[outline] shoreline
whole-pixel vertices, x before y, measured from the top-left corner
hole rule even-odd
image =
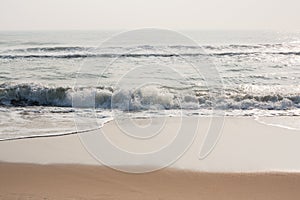
[[[7,138],[0,138],[0,145],[2,141],[10,141],[23,140],[32,139],[47,138],[64,137],[62,136],[74,135],[93,131],[101,129],[108,124],[114,122],[114,118],[103,123],[103,125],[97,128],[93,128],[84,130],[76,131],[65,132],[50,134],[32,135],[15,137]],[[244,119],[256,121],[258,123],[266,126],[279,128],[284,130],[293,131],[298,131],[300,134],[300,129],[298,128],[290,127],[288,126],[270,122],[266,122],[262,119],[267,118],[267,119],[276,118],[300,118],[300,116],[223,116],[224,119]],[[183,118],[194,118],[199,119],[197,118],[211,119],[211,117],[209,116],[183,116]],[[174,116],[166,116],[168,117],[160,116],[156,116],[155,119],[168,118],[172,119],[180,118],[182,117]],[[130,119],[125,119],[128,120],[147,120],[147,118],[128,118]],[[217,116],[217,118],[222,118],[222,116]]]
[[[199,159],[199,151],[210,123],[210,118],[200,117],[197,133],[197,137],[185,153],[174,163],[170,167],[179,169],[194,170],[202,172],[223,172],[227,173],[234,172],[300,172],[300,162],[295,159],[296,155],[300,150],[299,142],[300,138],[299,131],[285,129],[277,127],[262,124],[254,119],[247,117],[242,118],[226,117],[222,134],[219,141],[207,158],[203,159]],[[96,160],[87,150],[78,134],[71,134],[71,135],[48,137],[42,137],[26,139],[4,141],[0,141],[0,162],[17,163],[56,164],[72,164],[99,165],[100,162]],[[163,142],[170,142],[168,134],[174,132],[178,126],[180,119],[175,117],[169,117],[164,132],[165,136],[157,139],[153,138],[153,142],[149,144],[139,140],[138,143],[127,143],[129,142],[119,128],[115,121],[111,121],[103,126],[101,130],[116,144],[121,147],[125,147],[133,151],[137,149],[146,152],[159,148]],[[191,117],[184,122],[188,125],[194,123],[195,118]],[[143,119],[140,119],[134,122],[143,126],[147,121]],[[83,134],[97,134],[96,131]],[[122,163],[119,165],[123,166],[127,165]],[[128,123],[125,119],[124,124]],[[160,121],[154,121],[155,124]]]

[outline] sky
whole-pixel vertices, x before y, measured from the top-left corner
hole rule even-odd
[[[180,30],[188,29],[193,30],[268,30],[300,30],[300,0],[0,0],[0,30],[81,30],[116,29],[120,30],[150,27],[155,28],[164,28]]]

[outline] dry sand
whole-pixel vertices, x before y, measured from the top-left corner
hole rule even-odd
[[[181,199],[190,200],[194,199],[221,200],[246,200],[248,199],[265,200],[300,199],[300,174],[273,173],[239,174],[225,173],[227,174],[215,173],[206,173],[166,169],[146,174],[129,174],[116,171],[105,167],[97,166],[69,165],[46,165],[20,164],[0,163],[0,199],[106,199],[104,200],[113,199],[127,200],[142,199],[166,199],[170,200]]]

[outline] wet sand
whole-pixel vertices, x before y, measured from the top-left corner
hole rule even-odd
[[[198,159],[200,145],[204,135],[208,128],[209,118],[201,118],[197,137],[189,150],[175,163],[169,168],[145,174],[132,174],[120,172],[100,165],[86,150],[77,134],[58,137],[36,138],[5,141],[0,141],[0,199],[117,199],[192,199],[243,200],[252,199],[265,200],[300,199],[300,164],[297,154],[300,149],[299,145],[300,137],[299,132],[261,124],[250,118],[226,118],[222,135],[219,142],[211,154],[204,160]],[[112,122],[104,126],[103,130],[116,142],[121,145],[128,144],[124,139],[120,140],[119,128]],[[165,133],[172,132],[178,124],[178,118],[170,118]],[[132,147],[144,147],[147,151],[152,145],[142,145],[138,146],[130,145]],[[186,123],[193,123],[194,118],[190,118]],[[168,138],[162,137],[159,141],[163,142]]]
[[[166,169],[150,173],[142,174],[131,174],[119,172],[105,167],[97,166],[69,165],[48,165],[22,164],[0,163],[0,199],[106,199],[118,199],[122,200],[147,199],[180,199],[235,200],[247,199],[266,200],[299,199],[300,195],[300,174],[276,173],[205,173],[171,169]]]

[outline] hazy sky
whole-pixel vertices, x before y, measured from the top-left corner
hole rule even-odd
[[[177,29],[257,29],[300,30],[300,0],[197,0],[93,0],[0,0],[0,30],[37,30],[52,29],[56,30],[65,29],[127,29],[149,27]]]

